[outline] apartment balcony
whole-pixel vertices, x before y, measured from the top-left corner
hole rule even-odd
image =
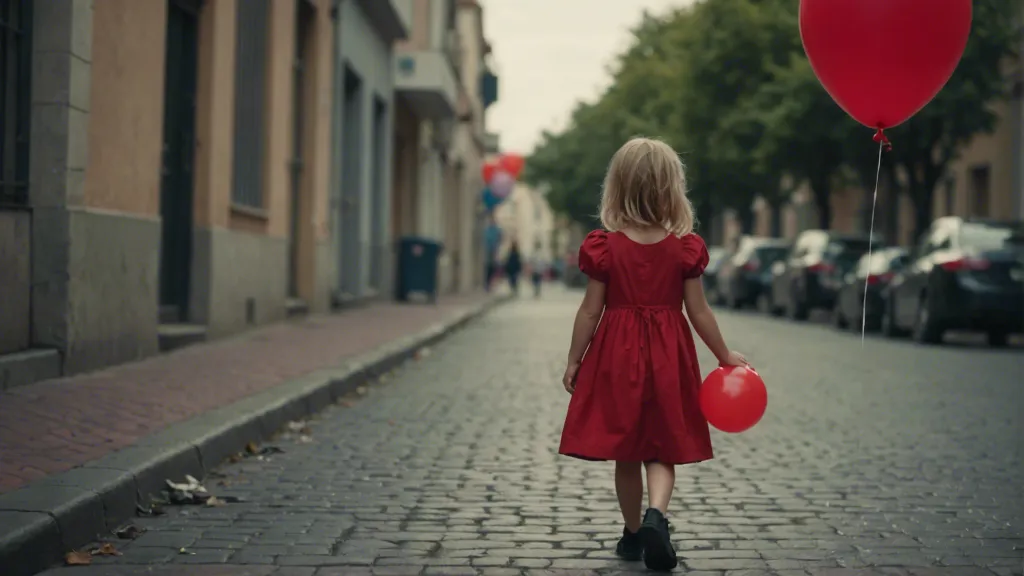
[[[357,0],[357,4],[369,22],[387,43],[392,43],[398,40],[407,38],[412,25],[411,16],[402,4],[393,0]],[[335,10],[343,0],[334,0]]]
[[[395,92],[408,102],[420,118],[428,119],[450,119],[455,117],[458,106],[459,92],[459,84],[449,56],[446,52],[438,50],[413,50],[396,53],[394,61]]]

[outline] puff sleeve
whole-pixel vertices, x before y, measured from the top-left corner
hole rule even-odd
[[[589,277],[603,283],[608,283],[608,233],[599,229],[588,234],[580,248],[578,261],[580,270]]]
[[[683,238],[683,247],[684,255],[683,264],[685,272],[684,277],[687,279],[694,279],[700,277],[703,273],[710,260],[709,253],[703,240],[698,234],[689,234]]]

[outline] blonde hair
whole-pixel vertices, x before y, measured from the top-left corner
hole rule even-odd
[[[671,233],[680,236],[691,233],[694,226],[693,206],[686,196],[687,192],[684,168],[678,155],[668,144],[656,139],[636,137],[625,143],[612,157],[603,185],[600,213],[600,219],[606,230],[615,231],[629,228],[663,227]]]

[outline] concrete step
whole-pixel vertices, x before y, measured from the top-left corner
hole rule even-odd
[[[0,390],[6,390],[62,376],[62,363],[60,354],[57,350],[49,349],[30,349],[24,351],[0,355]]]
[[[172,324],[179,323],[181,319],[180,309],[176,306],[170,305],[161,305],[159,309],[159,324]]]
[[[167,352],[206,341],[207,337],[207,327],[203,325],[189,324],[161,324],[158,329],[159,347],[161,352]]]
[[[293,318],[305,316],[309,313],[309,308],[308,304],[304,299],[298,298],[288,298],[286,301],[286,314],[288,318]]]

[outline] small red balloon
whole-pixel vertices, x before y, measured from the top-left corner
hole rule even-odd
[[[767,407],[767,392],[763,380],[752,368],[729,366],[718,368],[711,372],[704,381],[700,390],[699,398],[702,411],[708,422],[717,429],[729,433],[738,433],[748,430],[760,421]]]
[[[483,164],[482,169],[482,176],[485,183],[489,185],[497,171],[499,167],[497,163],[493,161],[488,161]]]
[[[921,109],[937,95],[952,75],[966,47],[972,23],[972,0],[800,0],[799,25],[802,43],[812,68],[824,88],[842,109],[859,122],[873,129],[886,129],[901,124]]]
[[[499,165],[504,171],[508,173],[514,178],[518,179],[522,172],[526,162],[522,156],[515,154],[506,154],[501,157],[499,161]]]

